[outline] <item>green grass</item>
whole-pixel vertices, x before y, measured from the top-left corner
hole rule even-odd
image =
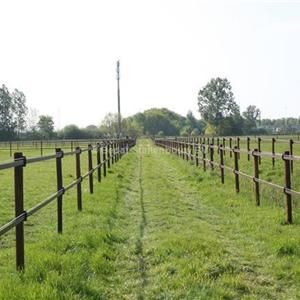
[[[0,259],[0,299],[234,299],[300,299],[300,239],[299,217],[296,208],[294,225],[285,225],[282,193],[270,198],[271,190],[263,190],[261,208],[254,205],[252,183],[242,179],[240,195],[235,193],[233,175],[226,172],[225,185],[220,184],[219,170],[205,172],[191,164],[154,146],[148,141],[143,140],[113,167],[105,180],[100,184],[95,183],[94,195],[89,195],[85,182],[83,208],[81,213],[76,211],[75,193],[67,194],[64,201],[64,234],[58,235],[55,231],[56,222],[55,205],[45,208],[42,212],[26,222],[26,271],[18,274],[14,269],[14,251],[11,233],[1,240]],[[40,198],[33,194],[41,191],[48,194],[47,186],[54,171],[48,172],[45,178],[33,176],[26,185],[26,202],[28,207]],[[12,197],[7,188],[4,199],[1,191],[0,216]],[[74,173],[72,159],[63,163],[70,175]],[[262,176],[271,171],[268,161],[263,159]],[[242,157],[241,166],[250,172],[252,167]],[[10,183],[3,174],[1,180],[1,190]],[[270,176],[280,179],[276,169]],[[44,172],[37,164],[36,171]],[[33,171],[28,165],[27,175]]]

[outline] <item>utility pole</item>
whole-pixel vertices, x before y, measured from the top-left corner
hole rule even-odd
[[[118,59],[117,64],[117,81],[118,97],[118,138],[122,137],[121,136],[121,131],[122,133],[121,126],[121,120],[120,103],[120,87],[119,83],[120,79],[120,62]]]

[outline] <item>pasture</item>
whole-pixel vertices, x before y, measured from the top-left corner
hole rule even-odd
[[[196,168],[194,160],[187,161],[156,146],[150,140],[142,140],[107,171],[109,176],[94,186],[94,194],[88,194],[88,181],[82,182],[83,196],[83,211],[77,211],[76,190],[71,190],[63,196],[64,230],[62,234],[56,234],[56,204],[52,203],[25,222],[25,239],[26,267],[24,272],[15,271],[14,235],[11,231],[0,239],[0,299],[110,299],[298,299],[300,295],[300,220],[298,198],[293,196],[293,225],[286,225],[284,207],[285,196],[283,192],[261,184],[261,205],[257,208],[253,191],[253,183],[246,178],[240,177],[240,193],[236,193],[233,173],[225,171],[225,183],[220,183],[220,169],[210,170],[209,163],[204,173],[201,163]],[[24,168],[25,206],[29,208],[56,190],[55,160],[30,165]],[[2,225],[14,216],[12,170],[0,170],[0,220]],[[284,185],[284,174],[283,161],[278,159],[273,168],[271,157],[262,157],[260,168],[260,177],[268,181]],[[75,179],[74,157],[66,156],[63,161],[63,180],[67,183]],[[248,161],[246,154],[241,153],[238,168],[242,171],[253,175],[253,160]],[[295,161],[292,177],[292,188],[299,191],[299,162]],[[288,143],[276,143],[277,154],[289,149]],[[226,150],[223,164],[233,167],[233,159]],[[82,173],[87,171],[87,152],[82,154]],[[262,142],[262,151],[271,151],[271,143]],[[294,144],[294,155],[300,155],[300,145]],[[239,148],[246,148],[242,140]],[[256,148],[257,144],[253,142],[251,149]],[[220,158],[215,153],[215,162]]]

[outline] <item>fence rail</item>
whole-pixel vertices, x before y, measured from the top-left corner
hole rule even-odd
[[[16,264],[17,270],[24,270],[25,264],[24,243],[24,222],[31,216],[55,200],[57,200],[57,229],[58,233],[62,233],[63,229],[63,209],[62,211],[63,195],[70,189],[77,187],[77,207],[80,212],[82,209],[82,193],[81,184],[84,179],[89,178],[89,192],[93,194],[93,174],[96,170],[98,182],[101,182],[102,174],[105,178],[107,174],[106,170],[121,159],[122,155],[128,152],[136,143],[135,139],[125,138],[127,139],[100,140],[93,145],[89,143],[87,148],[81,149],[78,145],[75,150],[65,152],[60,148],[55,148],[55,154],[45,156],[28,158],[21,152],[14,153],[14,160],[12,161],[0,164],[0,170],[9,169],[14,168],[15,211],[15,218],[0,227],[0,237],[12,229],[16,227]],[[23,170],[29,164],[46,161],[56,159],[56,169],[57,191],[26,211],[24,208],[24,190],[23,183],[24,179]],[[63,176],[62,163],[63,157],[75,155],[76,173],[76,179],[67,185],[63,187]],[[80,154],[87,151],[88,153],[88,170],[85,174],[81,175],[81,163]],[[92,151],[96,150],[97,165],[93,168]],[[102,161],[101,158],[101,148],[102,150]]]
[[[198,167],[201,163],[205,172],[207,169],[207,165],[209,165],[211,170],[218,168],[220,169],[220,178],[223,185],[225,181],[225,177],[224,170],[232,172],[235,179],[235,189],[238,194],[240,191],[240,176],[249,179],[253,181],[256,204],[258,207],[260,204],[260,183],[282,191],[286,199],[285,203],[286,223],[291,224],[293,220],[292,209],[292,195],[296,196],[300,196],[300,192],[292,189],[291,181],[291,177],[293,170],[292,165],[293,161],[300,161],[300,157],[293,155],[289,150],[281,154],[273,152],[262,152],[261,149],[256,148],[252,150],[248,149],[241,149],[236,146],[232,147],[227,147],[220,143],[216,145],[212,143],[208,145],[199,139],[193,140],[194,141],[169,138],[155,138],[154,142],[157,146],[162,147],[170,152],[175,154],[185,160],[193,162]],[[273,165],[274,166],[273,160],[277,160],[280,159],[283,163],[285,184],[284,186],[264,180],[259,178],[261,158],[264,157],[271,157]],[[249,161],[251,155],[253,159],[254,174],[251,175],[239,170],[240,153],[246,154]],[[229,151],[230,155],[233,159],[234,167],[231,167],[224,164],[224,159],[225,151]],[[215,152],[218,154],[219,161],[216,162]],[[202,152],[202,157],[198,154]],[[209,158],[206,157],[209,153]]]

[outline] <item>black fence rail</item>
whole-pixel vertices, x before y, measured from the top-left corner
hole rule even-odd
[[[55,154],[45,156],[28,158],[21,152],[15,152],[13,161],[0,164],[0,170],[14,168],[15,218],[11,220],[7,223],[0,227],[0,237],[12,229],[16,227],[16,264],[17,270],[24,270],[25,262],[24,246],[25,242],[24,235],[24,223],[28,218],[53,201],[57,199],[57,229],[58,233],[63,233],[63,211],[62,207],[63,201],[63,195],[69,190],[76,187],[77,191],[77,210],[82,211],[82,193],[81,184],[84,179],[88,178],[89,182],[89,192],[93,194],[93,173],[97,171],[97,178],[99,183],[107,174],[107,168],[111,168],[111,164],[117,163],[121,158],[125,154],[136,144],[136,139],[127,138],[125,139],[101,140],[93,144],[89,144],[86,148],[75,147],[73,151],[65,152],[60,148],[55,148]],[[24,209],[24,189],[23,182],[24,180],[23,169],[33,163],[46,161],[48,160],[56,160],[56,171],[57,191],[43,200],[33,207],[26,211]],[[74,156],[76,168],[76,179],[67,185],[63,186],[63,176],[62,161],[65,156]],[[81,174],[81,153],[88,152],[88,172]],[[92,151],[96,151],[97,165],[93,168]]]
[[[259,207],[261,195],[260,190],[260,185],[264,184],[283,192],[285,196],[285,200],[286,223],[291,224],[293,220],[292,207],[292,196],[300,196],[300,192],[292,189],[291,178],[293,170],[292,165],[293,161],[300,161],[300,156],[292,155],[290,151],[285,151],[281,154],[273,152],[263,152],[257,148],[252,150],[248,149],[239,149],[238,146],[231,147],[227,147],[222,144],[216,145],[212,143],[208,145],[199,139],[195,142],[179,140],[171,138],[167,139],[159,138],[155,138],[154,141],[155,145],[162,147],[170,152],[175,154],[185,160],[193,162],[197,167],[202,163],[203,170],[206,171],[208,167],[212,170],[219,169],[222,185],[225,181],[225,174],[224,170],[230,171],[234,175],[235,183],[235,189],[236,193],[240,193],[240,176],[253,181],[256,204]],[[260,168],[260,159],[263,157],[268,157],[274,160],[279,160],[283,161],[284,175],[284,186],[267,181],[259,178]],[[239,167],[240,154],[246,154],[249,161],[252,156],[253,164],[253,175],[248,174],[240,170]],[[226,151],[230,153],[233,160],[234,167],[226,166],[224,163],[224,156]]]
[[[262,145],[265,141],[270,145],[273,156],[276,152],[277,145],[284,145],[289,151],[292,156],[295,149],[300,151],[300,140],[299,135],[296,136],[247,136],[249,137],[241,136],[234,136],[226,137],[228,136],[218,137],[207,137],[203,136],[195,137],[167,137],[164,139],[170,140],[174,140],[183,142],[188,143],[192,143],[204,144],[208,146],[213,145],[220,146],[218,145],[228,146],[231,150],[235,145],[239,150],[241,143],[246,144],[247,151],[250,152],[251,145],[255,144],[259,152],[263,152]],[[272,158],[272,163],[274,167],[276,162],[275,157]],[[251,154],[248,154],[248,160],[250,161]],[[261,163],[261,159],[259,156],[259,163]],[[291,163],[291,167],[293,170],[293,163]],[[232,150],[230,154],[232,157]]]
[[[19,149],[26,150],[34,150],[39,151],[40,155],[43,157],[45,150],[52,150],[58,147],[62,147],[63,149],[73,151],[77,147],[86,147],[89,145],[96,146],[99,140],[100,139],[65,139],[61,140],[48,140],[14,141],[4,141],[0,142],[0,151],[7,151],[12,158],[14,152],[21,150]],[[115,139],[101,139],[101,141],[106,142],[110,142]]]

